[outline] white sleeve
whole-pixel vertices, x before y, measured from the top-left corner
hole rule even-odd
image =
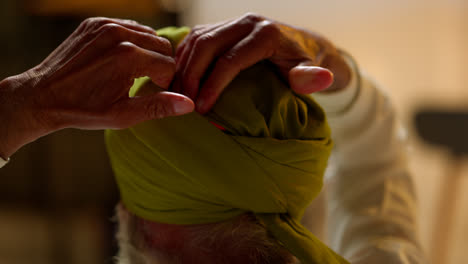
[[[335,144],[326,178],[325,191],[327,214],[327,232],[329,245],[335,250],[353,263],[366,264],[374,263],[385,264],[425,263],[425,258],[418,243],[416,218],[417,210],[413,181],[409,173],[405,153],[404,131],[395,118],[395,113],[389,100],[369,79],[357,73],[357,67],[353,67],[354,71],[349,87],[340,92],[312,96],[322,105],[327,114]]]
[[[9,161],[9,159],[6,160],[1,157],[0,158],[0,168],[1,168],[6,165]]]

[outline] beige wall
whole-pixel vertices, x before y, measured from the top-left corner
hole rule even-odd
[[[425,250],[430,252],[430,244],[434,221],[438,190],[441,181],[450,178],[444,173],[450,165],[446,153],[425,145],[417,139],[413,131],[411,122],[414,110],[426,105],[436,105],[452,107],[466,106],[468,98],[468,68],[464,65],[468,58],[468,2],[463,0],[415,0],[411,1],[357,0],[352,1],[334,0],[321,1],[303,0],[276,1],[268,0],[239,0],[233,1],[207,0],[179,1],[186,4],[182,23],[189,25],[208,23],[238,16],[250,10],[287,23],[307,28],[322,33],[338,45],[354,55],[361,67],[381,83],[392,97],[402,119],[409,128],[411,152],[411,169],[415,178],[419,195],[421,212],[421,238]],[[468,195],[460,194],[459,201],[456,228],[456,235],[452,240],[450,258],[446,263],[461,263],[467,243],[468,225],[462,222],[468,217],[462,213],[468,209]],[[461,188],[468,189],[468,170],[464,170],[466,176]]]

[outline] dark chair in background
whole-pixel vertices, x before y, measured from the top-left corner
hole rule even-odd
[[[444,148],[451,154],[450,162],[442,178],[439,195],[439,200],[436,209],[437,218],[435,222],[430,253],[434,264],[443,264],[447,262],[448,247],[451,236],[453,230],[455,210],[457,202],[457,198],[460,192],[460,182],[463,171],[463,159],[468,157],[468,109],[457,111],[451,111],[440,109],[425,109],[417,112],[414,117],[415,128],[422,139],[429,144]]]

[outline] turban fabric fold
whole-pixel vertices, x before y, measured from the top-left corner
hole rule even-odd
[[[332,145],[329,128],[323,110],[309,97],[294,94],[269,63],[264,61],[240,73],[227,87],[212,110],[205,116],[195,113],[145,122],[124,130],[106,130],[106,144],[123,202],[127,209],[138,216],[155,222],[185,225],[225,221],[247,212],[252,212],[273,236],[304,264],[321,263],[348,263],[343,258],[331,250],[299,223],[305,209],[321,189],[323,176]],[[158,35],[168,38],[174,46],[188,33],[189,28],[170,28],[158,31]],[[131,96],[139,95],[154,86],[148,78],[139,78],[129,92]],[[225,128],[225,133],[214,126],[213,122]]]

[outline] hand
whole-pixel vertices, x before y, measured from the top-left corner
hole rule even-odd
[[[176,75],[173,87],[174,91],[182,93],[197,101],[197,111],[204,113],[210,109],[224,89],[240,71],[262,60],[267,59],[277,66],[279,71],[295,92],[300,93],[310,93],[329,89],[339,89],[345,86],[349,80],[350,72],[346,64],[332,44],[323,38],[310,32],[273,21],[254,14],[247,14],[241,18],[212,25],[196,26],[178,47],[176,55]],[[206,80],[200,89],[200,81],[202,77]],[[210,67],[213,67],[209,76],[205,76]]]
[[[102,18],[92,18],[86,20],[51,54],[38,66],[22,74],[0,81],[0,114],[3,121],[0,130],[0,155],[8,157],[21,146],[55,130],[69,127],[86,129],[125,128],[146,120],[187,113],[194,109],[193,102],[185,96],[165,91],[147,96],[129,98],[128,91],[136,77],[148,76],[160,87],[167,88],[171,82],[175,72],[175,62],[172,56],[172,47],[166,39],[156,36],[153,29],[140,25],[134,21]]]

